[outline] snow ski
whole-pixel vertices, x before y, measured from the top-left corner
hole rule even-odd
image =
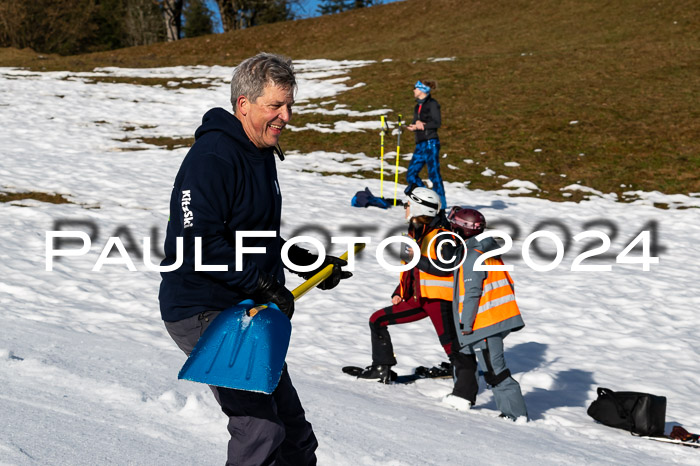
[[[421,379],[440,378],[452,378],[452,365],[448,362],[441,362],[439,365],[431,367],[421,366],[416,367],[412,374],[399,375],[392,379],[392,384],[409,384]],[[358,366],[345,366],[341,370],[348,375],[356,377],[366,369]]]
[[[681,426],[678,425],[673,427],[671,434],[667,436],[660,436],[656,437],[648,436],[640,436],[643,438],[663,442],[683,445],[696,448],[700,448],[700,435],[689,432]]]

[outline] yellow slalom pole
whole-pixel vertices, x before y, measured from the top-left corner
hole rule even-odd
[[[330,276],[333,268],[333,264],[329,264],[315,275],[291,291],[296,301],[298,299]],[[354,245],[354,254],[356,254],[367,246],[363,243],[359,243]],[[349,256],[349,251],[346,251],[342,256],[341,254],[340,259],[347,260]]]
[[[384,143],[385,129],[386,125],[385,122],[385,118],[382,114],[381,119],[380,144],[381,149],[380,150],[380,196],[383,200],[383,188],[384,170],[383,166],[384,150]]]
[[[399,171],[400,141],[402,129],[402,116],[400,113],[398,116],[398,126],[397,149],[396,159],[395,180],[394,201],[393,205],[396,206],[397,204],[397,197],[398,177]]]

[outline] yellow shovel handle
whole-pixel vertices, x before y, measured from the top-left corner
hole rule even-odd
[[[329,264],[316,274],[307,280],[292,291],[292,292],[296,301],[298,299],[330,276],[333,268],[333,264]],[[365,247],[365,243],[359,243],[354,245],[354,253],[356,254]],[[341,254],[340,259],[347,260],[349,255],[349,251],[346,251],[342,256]]]
[[[295,301],[326,279],[332,274],[333,264],[329,264],[316,274],[307,280],[292,291]],[[268,305],[260,305],[252,308],[247,311],[247,315],[251,317],[255,316],[260,310],[265,309]],[[359,243],[354,246],[354,253],[356,254],[367,246],[363,243]],[[341,254],[340,259],[347,260],[349,255],[349,251],[346,251],[342,256]]]

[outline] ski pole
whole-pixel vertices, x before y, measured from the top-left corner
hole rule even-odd
[[[402,116],[400,113],[398,116],[398,125],[397,148],[396,160],[395,183],[394,201],[393,205],[396,206],[397,204],[397,195],[398,179],[399,169],[400,143],[402,128]]]
[[[380,196],[383,200],[383,188],[384,170],[383,166],[384,148],[384,140],[386,124],[385,122],[385,118],[382,114],[381,119],[380,144]]]

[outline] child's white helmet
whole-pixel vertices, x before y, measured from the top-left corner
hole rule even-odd
[[[426,216],[435,217],[440,209],[440,199],[437,193],[430,189],[422,187],[417,187],[408,193],[408,197],[410,202],[410,218]]]

